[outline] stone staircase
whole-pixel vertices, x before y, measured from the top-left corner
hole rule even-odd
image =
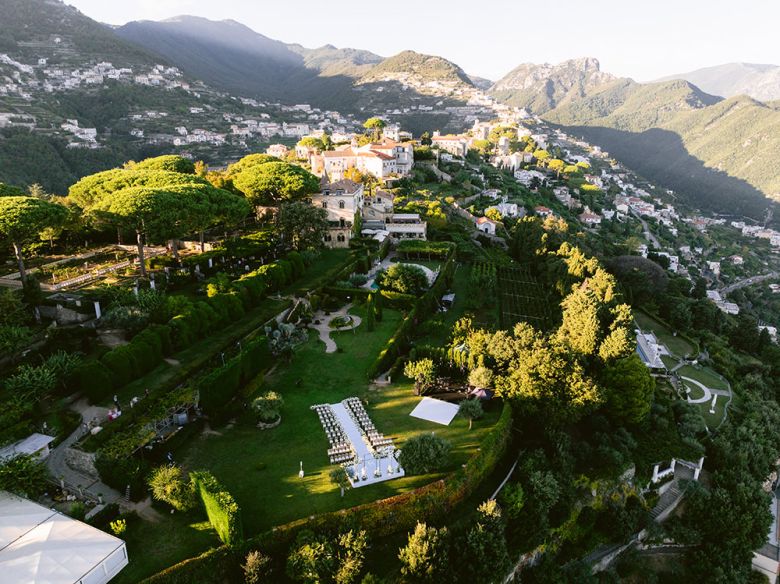
[[[672,482],[670,487],[661,495],[657,503],[650,513],[651,518],[655,521],[661,521],[658,518],[671,507],[677,505],[684,491],[677,479],[675,478]]]

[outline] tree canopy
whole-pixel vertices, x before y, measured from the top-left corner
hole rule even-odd
[[[24,243],[36,239],[41,231],[49,227],[55,227],[64,222],[68,215],[67,209],[62,205],[30,196],[6,196],[0,198],[0,234],[5,236],[13,246],[19,268],[22,281],[26,281],[26,274],[22,254],[22,247]]]
[[[306,170],[298,166],[279,161],[277,162],[268,162],[247,168],[236,175],[233,182],[236,188],[242,192],[253,205],[263,205],[278,206],[281,202],[296,200],[319,191],[320,183],[318,178]]]
[[[268,154],[260,153],[254,153],[246,156],[234,163],[229,165],[225,173],[227,177],[231,178],[236,176],[245,170],[271,162],[281,162],[280,159]]]
[[[280,207],[276,219],[277,227],[284,243],[296,251],[313,248],[319,248],[323,246],[323,239],[328,230],[327,211],[320,207],[316,207],[300,201],[284,202]]]
[[[174,172],[188,174],[195,174],[195,163],[189,159],[176,155],[165,155],[146,159],[139,162],[131,162],[126,165],[127,169],[153,171],[157,170]]]

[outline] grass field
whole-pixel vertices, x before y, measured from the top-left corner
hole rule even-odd
[[[685,365],[677,371],[678,375],[691,378],[703,384],[712,389],[726,390],[730,389],[728,383],[724,380],[715,372],[711,369],[706,367],[695,367],[691,365]]]
[[[216,533],[198,510],[187,513],[164,514],[158,521],[150,522],[134,517],[127,520],[127,530],[121,537],[127,545],[129,564],[112,580],[112,584],[133,584],[169,566],[199,554],[209,548],[221,545]]]
[[[678,335],[676,336],[664,325],[644,312],[638,310],[633,312],[635,320],[640,329],[644,331],[652,331],[656,336],[669,350],[672,354],[678,357],[684,357],[688,355],[692,355],[698,350],[695,346],[685,339]]]
[[[467,421],[458,417],[448,428],[413,418],[408,415],[420,399],[412,394],[411,384],[400,383],[374,392],[368,389],[365,371],[400,322],[400,312],[385,310],[383,320],[372,333],[360,327],[354,332],[332,333],[342,352],[326,354],[322,344],[313,333],[308,342],[297,350],[291,364],[280,368],[266,379],[265,388],[280,392],[285,400],[281,425],[274,430],[260,431],[252,423],[240,422],[231,427],[220,428],[191,442],[178,457],[186,468],[208,468],[224,483],[242,507],[245,528],[248,534],[258,533],[275,525],[306,516],[349,507],[404,492],[432,481],[441,475],[409,477],[351,490],[342,499],[337,488],[330,484],[328,474],[332,467],[326,457],[327,440],[317,417],[310,409],[310,405],[336,402],[350,396],[360,396],[369,401],[367,409],[378,430],[393,438],[398,447],[410,436],[420,432],[432,431],[452,441],[453,447],[449,471],[465,462],[475,451],[484,434],[498,418],[500,411],[497,403],[469,432]],[[303,462],[305,479],[298,479],[299,460]]]

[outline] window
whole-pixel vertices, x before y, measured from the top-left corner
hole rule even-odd
[[[346,240],[345,235],[341,234],[340,233],[337,237],[337,239],[339,242],[343,242]]]
[[[345,202],[343,201],[339,201],[339,207],[340,209],[344,209],[345,207]]]
[[[324,208],[327,208],[327,201],[322,201],[321,205],[323,209]]]
[[[324,241],[328,242],[331,241],[332,241],[332,235],[328,234],[327,233],[324,237]]]

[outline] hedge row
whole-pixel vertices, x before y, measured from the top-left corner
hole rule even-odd
[[[446,258],[452,253],[453,243],[449,242],[437,242],[417,240],[402,240],[397,249],[399,255],[403,258],[414,258],[419,259],[424,257],[428,259],[435,258]]]
[[[113,391],[140,377],[155,368],[172,349],[171,330],[167,325],[151,325],[135,336],[128,344],[117,347],[105,353],[97,360],[86,361],[77,367],[73,375],[75,387],[85,393],[91,403],[97,403],[109,397]]]
[[[352,298],[358,304],[364,304],[369,295],[378,293],[378,291],[364,288],[351,288],[330,286],[324,289],[326,293],[337,298],[344,300],[348,297]],[[405,294],[387,290],[381,290],[380,293],[384,300],[384,307],[406,310],[412,308],[417,299],[414,295]]]
[[[189,474],[197,493],[203,504],[209,520],[223,543],[234,546],[243,540],[243,529],[240,508],[233,497],[209,471],[195,471]]]
[[[216,369],[199,380],[197,384],[200,407],[208,414],[214,414],[232,400],[246,384],[271,365],[272,357],[265,337],[260,337],[247,344],[240,353],[231,359],[224,365]]]
[[[248,551],[258,549],[264,553],[279,558],[284,557],[300,531],[305,528],[321,532],[339,533],[352,529],[365,529],[376,538],[412,530],[417,521],[435,522],[445,520],[460,503],[464,502],[491,473],[505,452],[510,440],[512,424],[511,406],[505,404],[501,415],[495,426],[483,440],[478,451],[464,466],[445,478],[407,493],[344,510],[319,515],[309,519],[301,519],[275,528],[234,547],[224,546],[210,550],[199,556],[169,567],[144,581],[144,584],[216,584],[238,578],[240,574],[239,566]]]

